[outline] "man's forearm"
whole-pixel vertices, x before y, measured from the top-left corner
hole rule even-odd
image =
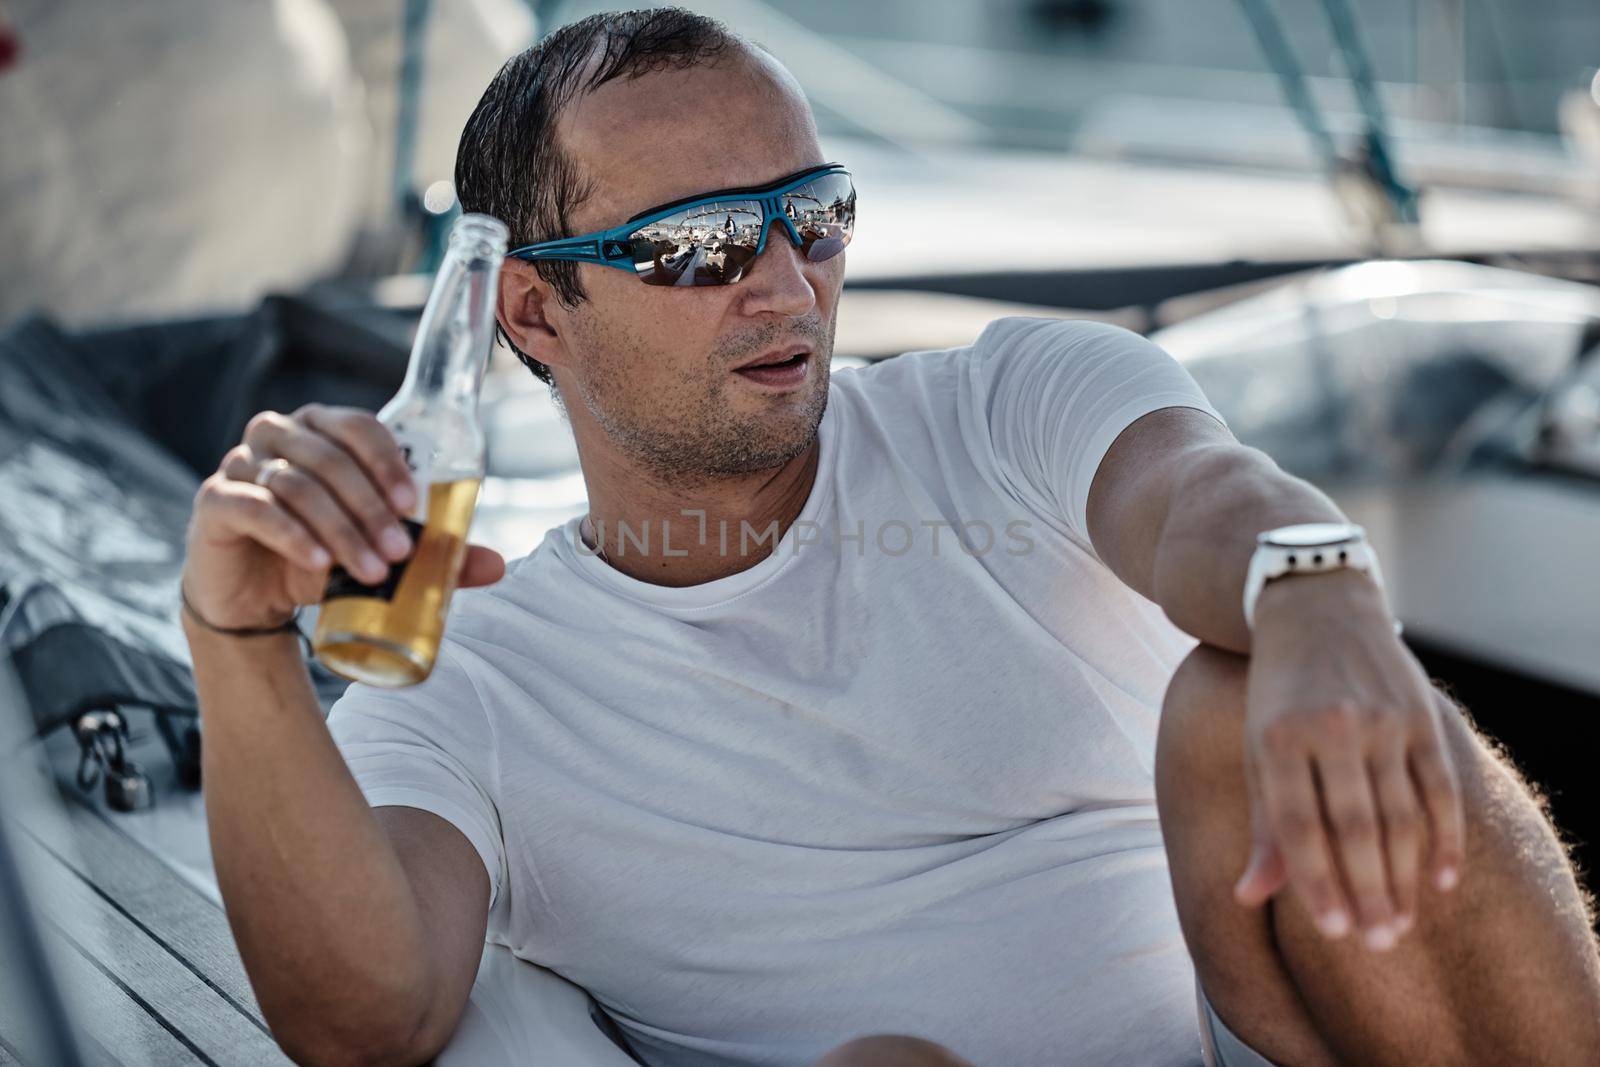
[[[1153,581],[1157,602],[1180,628],[1212,646],[1242,653],[1249,653],[1252,643],[1241,605],[1245,578],[1258,532],[1297,523],[1349,521],[1332,500],[1310,483],[1286,473],[1260,450],[1231,446],[1198,450],[1174,488],[1155,550]],[[1273,597],[1320,595],[1336,587],[1342,595],[1377,592],[1368,579],[1354,572],[1336,572],[1293,582],[1269,583]]]
[[[312,1060],[328,1056],[346,1042],[398,1048],[427,1005],[427,949],[418,908],[401,863],[332,741],[292,636],[242,639],[216,636],[186,620],[203,720],[202,766],[209,831],[217,877],[241,957],[276,1039],[295,1055]]]

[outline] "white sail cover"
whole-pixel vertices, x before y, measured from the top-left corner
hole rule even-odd
[[[0,248],[0,322],[34,309],[74,324],[242,307],[268,288],[292,286],[339,264],[353,232],[369,134],[342,29],[324,0],[216,4],[208,0],[161,0],[131,4],[118,0],[24,0],[11,9],[22,50],[18,63],[0,75]]]

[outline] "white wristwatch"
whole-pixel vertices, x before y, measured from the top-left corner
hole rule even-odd
[[[1257,599],[1267,583],[1286,576],[1351,568],[1367,572],[1382,592],[1384,584],[1376,555],[1369,544],[1363,526],[1346,523],[1312,523],[1281,527],[1259,533],[1257,546],[1249,562],[1243,596],[1243,611],[1248,626],[1253,630],[1253,614]],[[1401,632],[1401,623],[1395,621],[1396,634]]]

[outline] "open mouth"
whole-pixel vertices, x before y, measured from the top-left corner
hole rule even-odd
[[[805,361],[808,353],[800,352],[784,360],[773,363],[767,363],[754,367],[740,368],[745,370],[772,369],[795,366]]]
[[[805,379],[810,356],[810,352],[802,351],[786,359],[773,363],[738,368],[736,373],[750,380],[766,385],[783,387],[796,385]]]

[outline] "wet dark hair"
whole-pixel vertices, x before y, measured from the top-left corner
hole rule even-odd
[[[505,63],[488,86],[464,128],[458,148],[454,182],[463,211],[488,213],[507,223],[512,248],[571,234],[568,218],[594,191],[593,179],[566,154],[555,133],[561,110],[575,95],[591,91],[617,77],[635,78],[652,71],[715,63],[731,49],[753,47],[719,21],[676,7],[599,13],[561,27]],[[536,262],[535,268],[566,308],[575,307],[587,299],[574,262]],[[497,333],[538,379],[553,386],[549,368],[521,351],[497,326]],[[586,79],[583,72],[598,52],[601,59]]]

